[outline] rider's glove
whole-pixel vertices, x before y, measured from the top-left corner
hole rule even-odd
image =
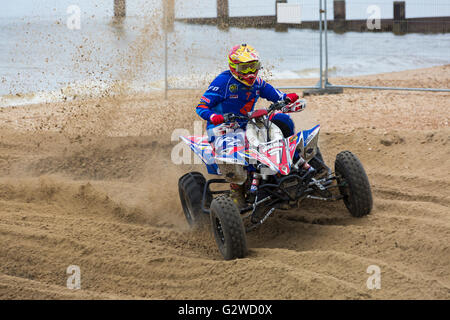
[[[223,115],[217,114],[213,114],[210,116],[210,120],[213,125],[218,125],[223,123],[224,122],[224,118]]]
[[[288,99],[290,103],[292,103],[298,100],[299,98],[299,96],[295,93],[291,93],[286,95],[286,99]]]

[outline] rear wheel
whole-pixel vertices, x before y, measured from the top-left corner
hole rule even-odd
[[[373,202],[371,190],[368,178],[362,165],[358,158],[352,153],[348,151],[343,151],[336,156],[335,167],[335,172],[337,177],[337,181],[340,186],[339,189],[344,198],[343,199],[346,206],[353,217],[361,217],[367,215],[371,212],[373,206]]]
[[[247,252],[246,238],[244,225],[238,209],[233,202],[228,196],[219,196],[212,201],[211,206],[210,219],[214,236],[219,249],[225,260],[229,260],[239,258],[243,258]]]
[[[207,215],[202,211],[201,206],[205,184],[206,184],[206,180],[202,174],[197,172],[192,172],[186,174],[180,178],[178,183],[180,200],[181,202],[186,219],[191,227],[198,227],[204,224],[207,220]],[[212,195],[207,193],[206,200],[206,206],[208,206],[212,199]]]

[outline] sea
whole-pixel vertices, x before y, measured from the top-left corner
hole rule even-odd
[[[264,68],[262,72],[266,79],[283,79],[318,78],[320,61],[320,34],[318,30],[290,29],[286,32],[277,32],[273,29],[239,28],[232,26],[225,31],[214,26],[192,25],[175,21],[173,32],[166,33],[162,29],[162,1],[127,0],[127,16],[122,22],[113,19],[113,0],[90,1],[86,0],[18,0],[12,1],[0,0],[0,107],[120,94],[145,93],[164,90],[166,81],[169,88],[205,88],[216,75],[227,68],[227,53],[233,45],[244,43],[252,45],[259,51]],[[331,82],[334,77],[364,75],[399,71],[450,64],[450,34],[415,34],[397,35],[387,32],[349,32],[340,34],[328,30],[328,71]],[[406,17],[425,17],[450,16],[450,2],[446,0],[406,0]],[[381,18],[393,18],[392,1],[347,0],[347,19],[365,19],[373,14],[373,5],[377,6]],[[216,0],[175,0],[175,14],[177,18],[198,17],[214,17],[216,13]],[[275,5],[273,0],[251,0],[243,1],[229,0],[230,16],[247,16],[274,15]],[[318,20],[319,0],[288,1],[302,6],[302,21]],[[329,19],[332,19],[333,1],[327,0]]]

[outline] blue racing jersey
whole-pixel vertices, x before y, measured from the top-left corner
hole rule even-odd
[[[259,77],[258,76],[253,86],[249,87],[243,84],[234,78],[229,70],[223,72],[215,78],[201,98],[200,102],[196,108],[197,114],[202,118],[207,121],[207,128],[215,127],[210,121],[211,114],[219,114],[232,113],[238,115],[246,115],[253,110],[257,100],[261,97],[275,103],[286,98],[286,94],[276,89]],[[241,126],[245,126],[247,123],[241,123]]]

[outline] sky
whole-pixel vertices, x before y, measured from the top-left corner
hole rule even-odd
[[[13,17],[18,18],[34,16],[45,18],[63,17],[67,15],[66,9],[71,5],[76,5],[80,7],[83,14],[91,16],[111,16],[113,12],[113,0],[0,0],[1,8],[0,17]],[[450,16],[450,0],[406,0],[406,17]],[[275,0],[230,0],[230,16],[265,15],[273,15],[275,10]],[[176,17],[211,17],[216,15],[216,0],[176,0]],[[394,0],[347,0],[347,19],[363,19],[368,17],[367,8],[371,5],[379,5],[382,18],[392,18],[393,14],[392,4]],[[156,6],[160,6],[162,0],[127,0],[127,7],[128,15],[140,15],[152,10]],[[302,5],[302,20],[314,20],[317,15],[319,0],[288,0],[289,3],[298,3]],[[330,13],[328,17],[332,18],[333,6],[333,0],[327,0]]]

